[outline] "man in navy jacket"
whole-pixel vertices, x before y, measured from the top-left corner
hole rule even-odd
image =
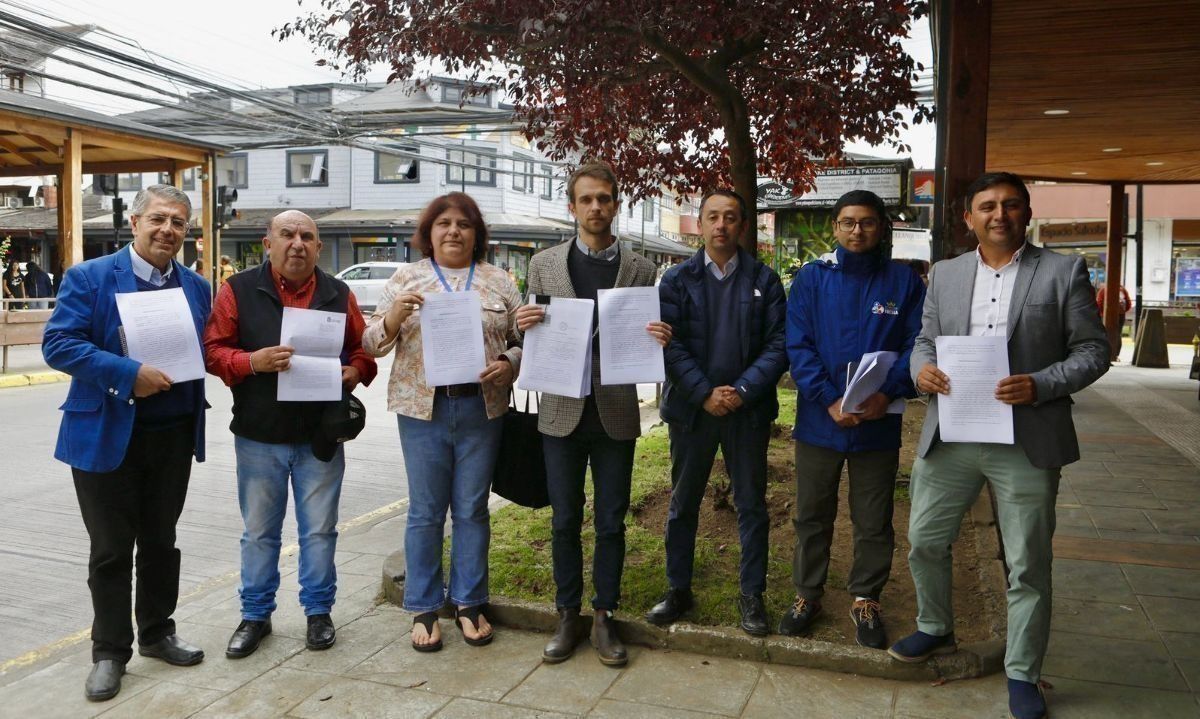
[[[162,370],[127,357],[121,318],[116,306],[116,294],[181,288],[187,299],[198,344],[210,311],[210,290],[205,280],[173,259],[189,229],[191,205],[187,195],[170,185],[152,185],[137,195],[131,211],[132,246],[68,269],[43,338],[43,354],[49,365],[72,376],[54,457],[70,465],[83,518],[90,537],[89,582],[94,612],[92,656],[94,664],[84,687],[88,700],[102,701],[117,695],[125,665],[132,655],[131,586],[135,543],[137,548],[136,616],[140,654],[182,666],[200,663],[204,652],[177,638],[172,617],[177,601],[181,553],[175,548],[175,526],[184,505],[193,457],[204,460],[204,381],[173,382]]]
[[[767,635],[769,627],[762,595],[765,590],[769,523],[765,499],[767,467],[766,453],[772,424],[779,411],[775,385],[786,368],[784,337],[786,298],[778,275],[737,244],[750,225],[745,200],[730,190],[714,190],[702,198],[699,225],[706,244],[694,257],[666,272],[660,284],[662,319],[672,326],[673,336],[665,351],[667,380],[660,412],[669,429],[672,463],[672,493],[666,529],[668,590],[646,618],[659,625],[672,623],[693,606],[691,583],[699,511],[718,445],[729,472],[738,519],[741,550],[739,611],[743,630],[755,636]]]
[[[793,579],[798,598],[780,623],[780,634],[796,635],[807,630],[821,610],[843,464],[849,464],[849,497],[854,533],[854,561],[848,580],[858,643],[871,648],[886,648],[886,636],[880,615],[879,598],[890,572],[894,541],[892,521],[894,484],[898,466],[902,415],[888,413],[889,403],[916,395],[909,373],[909,358],[920,329],[925,286],[911,268],[890,260],[891,228],[883,201],[872,192],[859,190],[845,193],[833,207],[835,236],[839,244],[835,251],[801,268],[792,286],[787,308],[787,350],[798,394],[796,423],[794,428],[797,490]],[[850,362],[858,362],[865,352],[893,351],[899,355],[878,390],[856,408],[841,406]]]

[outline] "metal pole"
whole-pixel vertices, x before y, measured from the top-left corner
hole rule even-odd
[[[1143,184],[1138,184],[1136,190],[1136,211],[1135,238],[1136,243],[1135,256],[1135,289],[1134,312],[1134,323],[1132,333],[1132,337],[1136,339],[1141,317],[1143,284],[1143,232],[1144,210]]]

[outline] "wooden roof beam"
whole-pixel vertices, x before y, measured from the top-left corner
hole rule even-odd
[[[113,174],[143,172],[169,172],[176,167],[175,161],[167,159],[155,159],[151,160],[84,162],[82,166],[82,174]],[[63,170],[63,164],[49,164],[41,163],[36,165],[0,165],[0,178],[60,174]],[[0,155],[0,163],[5,162]]]
[[[0,137],[0,147],[19,158],[28,164],[33,165],[42,164],[42,160],[28,153],[17,144],[4,137]]]

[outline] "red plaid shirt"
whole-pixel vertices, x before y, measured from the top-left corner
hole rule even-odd
[[[204,336],[207,371],[221,378],[227,386],[233,386],[252,374],[250,353],[239,346],[238,313],[236,298],[228,283],[223,283],[218,291]],[[350,365],[358,370],[363,385],[369,385],[378,372],[375,360],[363,350],[361,341],[366,324],[352,292],[348,297],[345,341],[343,347],[348,351]],[[271,273],[284,307],[307,309],[312,299],[316,284],[315,274],[302,286],[294,290],[290,289],[282,277],[272,268]]]

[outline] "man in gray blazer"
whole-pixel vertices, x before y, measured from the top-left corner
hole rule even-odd
[[[912,354],[911,369],[918,390],[932,395],[913,471],[909,558],[918,600],[918,631],[894,644],[888,652],[900,661],[920,662],[932,655],[955,652],[951,603],[951,549],[963,517],[987,481],[992,485],[1009,575],[1006,667],[1010,710],[1014,719],[1035,719],[1045,716],[1045,703],[1038,686],[1051,616],[1051,545],[1055,524],[1055,501],[1062,467],[1080,458],[1071,412],[1071,394],[1089,386],[1109,369],[1109,345],[1095,309],[1094,294],[1083,258],[1059,254],[1027,244],[1025,234],[1031,215],[1028,190],[1020,178],[1010,173],[988,173],[975,180],[966,191],[964,221],[980,242],[976,251],[935,265],[930,273],[921,331]],[[951,443],[939,440],[937,395],[954,391],[948,376],[937,368],[935,340],[940,335],[971,336],[1006,335],[1011,375],[998,382],[994,397],[1012,406],[1015,444]]]
[[[591,464],[594,493],[595,544],[593,561],[594,611],[591,639],[603,664],[622,667],[627,661],[627,653],[616,632],[611,617],[618,604],[625,549],[624,518],[629,505],[635,442],[641,431],[636,385],[600,385],[599,335],[593,334],[591,394],[581,399],[543,393],[539,409],[539,429],[543,434],[549,498],[552,506],[552,558],[560,625],[542,655],[547,663],[562,662],[572,654],[578,635],[583,586],[581,531],[585,499],[584,486],[587,467]],[[654,285],[656,269],[651,261],[621,246],[610,230],[620,204],[618,183],[610,167],[599,162],[582,165],[567,181],[569,208],[578,221],[578,237],[533,256],[527,273],[529,294],[596,300],[599,289]],[[517,311],[517,327],[523,332],[543,320],[544,308],[528,304]],[[671,327],[662,321],[648,324],[647,329],[664,347],[670,341]]]

